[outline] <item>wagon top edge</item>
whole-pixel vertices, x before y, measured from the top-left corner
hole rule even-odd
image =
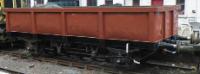
[[[150,7],[76,7],[60,8],[5,8],[4,11],[7,12],[159,12],[173,10],[178,10],[178,6],[154,6]]]

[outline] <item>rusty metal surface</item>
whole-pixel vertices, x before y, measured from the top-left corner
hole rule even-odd
[[[21,9],[17,8],[13,9],[5,9],[5,12],[7,12],[7,32],[17,32],[37,34],[48,35],[70,36],[87,37],[102,39],[115,40],[141,41],[144,42],[157,42],[161,40],[172,36],[176,34],[176,29],[177,25],[176,21],[177,17],[176,12],[177,7],[175,6],[168,6],[164,7],[160,6],[162,7],[107,7],[99,8],[91,7],[65,8],[45,8],[47,9],[41,8],[25,8]]]

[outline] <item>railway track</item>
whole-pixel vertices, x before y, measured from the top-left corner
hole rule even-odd
[[[14,57],[16,57],[20,59],[25,59],[31,57],[33,59],[38,61],[51,63],[61,65],[72,67],[75,67],[81,69],[89,70],[93,70],[105,72],[111,74],[146,74],[142,72],[139,72],[136,70],[129,69],[121,67],[120,69],[118,66],[114,66],[109,64],[102,63],[91,61],[93,62],[85,62],[78,59],[72,59],[68,57],[53,57],[43,56],[35,57],[27,55],[28,54],[21,53],[22,50],[14,51],[7,51],[1,50],[0,53],[0,55],[10,55]],[[155,62],[150,61],[149,63],[144,64],[145,66],[154,67],[156,66],[164,68],[180,69],[185,70],[193,70],[193,71],[197,70],[197,67],[195,66],[183,65],[185,66],[180,66],[174,63],[173,64],[169,63],[167,64],[160,63],[153,61]],[[136,67],[132,69],[137,69],[137,67]],[[23,74],[21,73],[16,73],[19,74]]]
[[[22,73],[10,70],[2,68],[0,68],[0,74],[25,74],[23,73]]]
[[[31,56],[27,56],[26,54],[22,53],[19,52],[21,51],[7,51],[1,50],[0,52],[0,56],[3,55],[8,55],[19,58],[20,59],[25,59],[30,57],[34,60],[36,60],[41,62],[45,62],[61,65],[71,67],[75,67],[81,69],[88,70],[92,70],[99,71],[111,74],[145,74],[143,73],[139,73],[130,71],[120,70],[120,71],[116,69],[112,69],[114,68],[112,67],[105,66],[107,67],[100,65],[95,64],[97,63],[91,63],[75,60],[77,59],[63,59],[66,57],[53,57],[41,56],[37,57]]]

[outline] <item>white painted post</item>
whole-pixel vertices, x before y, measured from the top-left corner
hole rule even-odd
[[[176,0],[164,0],[164,5],[176,5]]]
[[[97,0],[97,6],[105,5],[105,0]]]
[[[125,0],[125,6],[133,6],[133,0]]]
[[[44,4],[47,4],[48,2],[48,0],[44,0]]]
[[[113,0],[113,4],[121,4],[123,7],[125,3],[124,1],[126,0]]]
[[[30,0],[30,5],[32,8],[35,4],[35,0]]]
[[[87,6],[87,0],[79,0],[79,5],[83,7],[86,6]]]
[[[151,0],[140,0],[140,6],[151,6]]]

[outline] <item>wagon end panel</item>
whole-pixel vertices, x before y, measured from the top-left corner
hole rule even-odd
[[[149,41],[154,42],[158,42],[162,40],[163,38],[163,33],[164,35],[163,31],[164,33],[163,24],[164,24],[163,21],[164,23],[163,18],[163,13],[158,11],[154,11],[156,12],[149,12],[148,15],[149,13],[148,17],[149,15],[148,21],[149,21],[148,25],[148,29],[149,35],[148,34],[149,38],[148,37]]]
[[[164,38],[168,38],[172,36],[176,35],[177,31],[176,27],[177,29],[177,22],[176,24],[177,20],[176,22],[177,19],[175,15],[177,14],[173,11],[175,10],[171,10],[169,11],[165,11],[164,14],[164,19],[163,17],[164,23],[164,27],[165,33],[164,34]]]
[[[172,25],[173,29],[173,35],[177,35],[178,29],[178,11],[174,10],[172,12],[172,19],[173,23],[172,21],[173,25],[172,23],[173,27]]]

